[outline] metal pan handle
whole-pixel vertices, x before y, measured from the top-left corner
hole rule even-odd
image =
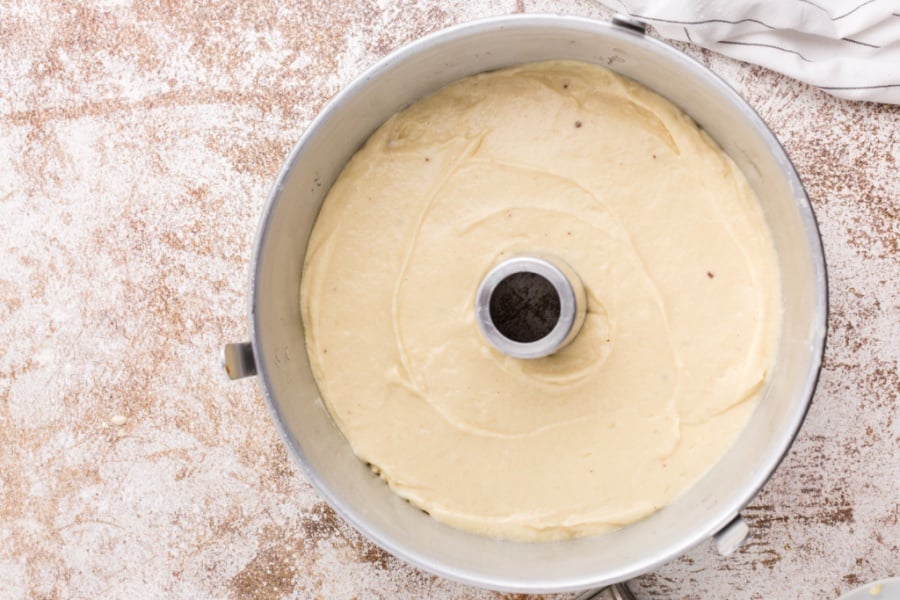
[[[226,372],[230,379],[234,380],[256,375],[257,371],[252,346],[249,342],[226,344],[223,351],[222,360],[222,364]]]

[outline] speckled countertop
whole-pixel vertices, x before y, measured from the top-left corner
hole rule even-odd
[[[609,16],[589,1],[388,1],[202,2],[106,0],[43,3],[9,0],[0,3],[0,407],[0,598],[199,597],[270,598],[492,598],[496,595],[441,580],[410,567],[368,544],[337,518],[290,462],[269,418],[255,380],[227,381],[218,362],[223,342],[247,339],[246,306],[248,267],[257,218],[276,172],[295,141],[328,99],[378,57],[426,33],[476,17],[521,11]],[[686,47],[739,90],[767,121],[796,163],[819,217],[829,264],[831,295],[830,340],[819,389],[801,434],[776,475],[745,513],[754,536],[737,554],[722,560],[708,544],[631,584],[639,598],[830,598],[872,579],[900,575],[900,183],[900,107],[844,102],[771,72]]]

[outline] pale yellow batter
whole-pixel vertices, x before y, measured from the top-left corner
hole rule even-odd
[[[452,84],[389,119],[351,160],[327,196],[310,241],[300,295],[309,357],[325,403],[356,454],[374,467],[396,492],[443,522],[482,534],[522,540],[550,540],[597,533],[638,520],[670,502],[709,469],[734,441],[751,414],[772,359],[780,318],[780,286],[774,249],[754,194],[731,160],[683,113],[649,90],[597,66],[572,62],[546,62],[478,75]],[[506,257],[535,251],[563,258],[578,272],[588,291],[588,314],[579,337],[557,355],[535,360],[512,359],[499,353],[481,336],[474,317],[475,290],[488,270]]]

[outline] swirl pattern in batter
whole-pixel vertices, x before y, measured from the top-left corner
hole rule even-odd
[[[754,408],[772,361],[780,323],[780,284],[775,253],[762,212],[743,175],[715,143],[675,106],[639,85],[596,65],[553,60],[477,75],[449,85],[390,118],[353,157],[328,193],[310,240],[302,280],[301,305],[310,362],[326,406],[356,454],[374,467],[396,492],[443,522],[485,535],[522,540],[549,540],[598,533],[633,522],[664,506],[704,474],[734,442]],[[506,257],[533,252],[554,254],[572,266],[585,284],[589,307],[582,331],[568,347],[545,359],[521,360],[500,355],[482,337],[474,320],[474,294],[488,269]]]

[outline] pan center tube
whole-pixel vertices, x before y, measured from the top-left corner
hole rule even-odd
[[[501,353],[518,359],[532,359],[548,356],[569,344],[582,328],[586,312],[586,298],[582,282],[572,268],[562,260],[544,255],[521,255],[506,260],[493,267],[483,279],[476,294],[475,309],[478,326],[487,341]]]

